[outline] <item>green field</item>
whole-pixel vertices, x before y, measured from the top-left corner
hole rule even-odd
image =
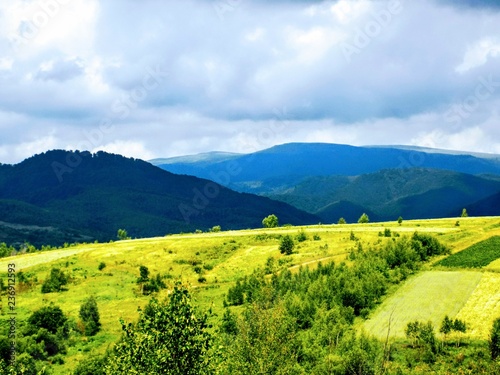
[[[112,243],[80,245],[70,248],[0,259],[0,276],[5,279],[8,264],[15,264],[17,272],[21,271],[36,281],[34,287],[16,291],[18,321],[23,321],[34,311],[51,303],[58,305],[70,319],[78,320],[79,305],[91,294],[96,297],[101,317],[102,331],[92,338],[80,337],[69,349],[63,365],[53,365],[54,374],[68,374],[78,361],[92,353],[101,353],[120,337],[121,331],[119,320],[134,321],[138,316],[138,309],[147,303],[149,297],[141,295],[136,282],[141,264],[147,266],[152,274],[161,273],[172,286],[176,279],[190,286],[196,303],[205,310],[211,306],[219,318],[223,312],[223,297],[238,278],[251,274],[255,269],[264,267],[268,258],[273,257],[281,269],[297,270],[301,266],[315,267],[319,261],[326,262],[332,260],[338,263],[346,260],[349,253],[357,244],[349,238],[352,231],[365,247],[373,247],[392,239],[379,236],[386,228],[401,235],[410,235],[416,231],[434,234],[455,253],[491,236],[500,235],[500,218],[463,218],[459,227],[455,226],[456,219],[406,221],[400,226],[397,222],[343,225],[325,225],[193,234],[174,235],[156,238],[120,241]],[[428,320],[432,314],[437,321],[445,314],[452,316],[481,313],[467,302],[472,298],[493,308],[500,293],[494,290],[500,279],[491,277],[487,281],[482,273],[467,271],[446,272],[434,270],[422,273],[411,278],[384,301],[363,326],[368,332],[380,337],[387,333],[387,323],[392,313],[391,333],[401,334],[401,327],[407,319]],[[40,294],[41,284],[53,267],[59,267],[72,277],[67,292]],[[298,242],[293,255],[285,256],[279,253],[279,236],[286,234],[297,235],[302,229],[307,235],[307,241]],[[4,315],[7,308],[6,296],[0,301]],[[201,268],[205,281],[201,282],[195,267]],[[107,266],[99,272],[98,267],[102,261]],[[165,290],[159,293],[160,298],[168,294]],[[482,337],[484,331],[478,330],[477,336]],[[491,299],[484,298],[491,292]]]
[[[390,325],[390,337],[404,337],[404,330],[408,322],[419,320],[424,322],[431,321],[435,327],[439,327],[442,320],[445,316],[456,317],[480,282],[483,274],[479,272],[462,272],[426,271],[410,279],[394,294],[385,300],[372,316],[362,325],[365,330],[382,339],[386,337]]]
[[[447,267],[464,268],[480,268],[488,265],[500,257],[500,236],[495,236],[475,244],[468,248],[452,255],[435,264]]]

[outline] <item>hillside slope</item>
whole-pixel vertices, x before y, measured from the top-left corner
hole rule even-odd
[[[284,203],[249,194],[235,192],[209,181],[193,177],[172,174],[143,161],[101,152],[94,154],[83,152],[70,153],[66,151],[56,150],[32,157],[16,165],[0,165],[0,213],[5,225],[0,225],[0,242],[19,243],[29,241],[35,244],[60,244],[66,241],[72,242],[81,239],[105,241],[116,238],[117,229],[125,228],[131,237],[148,237],[198,229],[205,230],[219,224],[225,229],[235,229],[261,226],[262,217],[274,212],[283,223],[300,224],[316,223],[320,220],[313,215],[301,211]],[[28,226],[44,227],[43,231],[52,235],[34,236]]]
[[[488,205],[473,205],[474,202],[487,198],[500,191],[500,182],[477,176],[449,171],[418,168],[384,170],[374,173],[351,177],[338,176],[312,177],[284,191],[268,194],[271,198],[284,201],[304,210],[315,213],[322,218],[324,222],[336,222],[341,215],[351,222],[360,217],[359,212],[371,212],[374,220],[396,220],[400,215],[406,218],[431,218],[457,216],[461,213],[462,208],[467,206],[470,215],[494,215],[499,213],[500,206],[492,207]]]

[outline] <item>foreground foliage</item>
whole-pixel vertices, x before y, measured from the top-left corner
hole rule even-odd
[[[116,344],[106,367],[105,374],[152,374],[193,375],[204,374],[208,372],[208,352],[212,338],[208,331],[209,326],[207,322],[208,314],[198,313],[191,303],[189,292],[185,287],[175,286],[168,299],[162,303],[153,297],[142,312],[138,322],[134,324],[122,322],[123,334],[121,341]]]

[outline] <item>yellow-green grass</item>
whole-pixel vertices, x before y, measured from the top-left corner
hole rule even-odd
[[[390,326],[390,337],[405,337],[404,331],[407,323],[417,320],[425,322],[431,321],[438,330],[445,315],[454,318],[466,304],[480,282],[483,275],[481,272],[465,271],[450,272],[442,271],[426,271],[410,279],[392,295],[383,302],[363,325],[364,329],[371,334],[383,340],[387,335]],[[475,322],[467,322],[468,325]]]
[[[500,318],[500,273],[485,272],[480,282],[472,293],[464,306],[457,315],[457,318],[467,322],[468,326],[468,334],[475,337],[487,338],[490,334],[493,322],[496,318]]]
[[[136,283],[139,265],[146,265],[152,274],[160,273],[170,275],[169,283],[179,280],[191,287],[196,303],[203,309],[212,308],[219,317],[223,311],[222,302],[225,294],[238,278],[250,274],[257,268],[263,268],[268,257],[291,259],[285,264],[294,271],[303,264],[314,268],[319,261],[326,262],[330,261],[341,262],[357,244],[349,239],[351,230],[360,239],[365,248],[390,239],[378,236],[387,227],[393,232],[410,235],[416,231],[438,234],[439,239],[456,251],[489,236],[500,233],[500,218],[460,218],[460,227],[455,226],[456,219],[406,221],[400,226],[396,222],[342,225],[324,225],[236,231],[213,233],[175,235],[163,237],[122,241],[112,243],[80,245],[70,248],[0,259],[0,276],[5,279],[8,264],[15,263],[17,270],[36,275],[39,282],[32,290],[17,291],[18,320],[23,321],[35,310],[52,302],[60,307],[70,319],[78,320],[79,308],[84,299],[91,295],[96,296],[104,329],[93,339],[78,339],[75,345],[71,346],[64,365],[53,365],[54,374],[68,374],[76,362],[94,351],[101,352],[120,337],[121,330],[119,318],[129,322],[138,318],[138,307],[143,307],[151,297],[141,296]],[[41,294],[41,283],[48,275],[52,267],[58,267],[73,276],[66,292]],[[309,239],[297,244],[293,255],[286,257],[279,253],[279,240],[272,235],[296,234],[304,229]],[[200,267],[206,266],[204,271],[205,283],[198,282],[199,275],[194,271],[193,263],[199,263]],[[102,261],[107,265],[100,272],[98,266]],[[168,291],[161,291],[159,298],[165,297]],[[322,239],[314,241],[313,234],[319,235]],[[6,311],[6,300],[4,296],[2,302]],[[7,319],[5,314],[0,320]]]

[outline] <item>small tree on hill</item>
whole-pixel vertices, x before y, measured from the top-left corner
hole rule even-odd
[[[402,215],[401,217],[400,215],[397,221],[399,225],[401,225],[403,221]]]
[[[210,230],[212,232],[221,232],[221,226],[219,225],[215,225],[217,226],[213,226]]]
[[[280,243],[279,249],[282,254],[288,255],[292,254],[295,244],[293,238],[289,235],[285,235],[282,239]]]
[[[57,268],[52,268],[48,279],[46,279],[42,285],[41,291],[44,293],[58,292],[63,290],[63,286],[67,284],[69,278],[64,272]]]
[[[273,214],[271,214],[263,219],[262,222],[263,227],[268,228],[273,228],[278,227],[279,223],[277,216]]]
[[[128,237],[128,234],[126,230],[124,229],[118,229],[117,233],[117,237],[119,240],[123,240],[130,239],[130,237]]]
[[[495,360],[500,357],[500,318],[498,318],[494,321],[493,325],[490,338],[489,345],[490,347],[491,357],[494,361]]]
[[[364,212],[358,220],[358,223],[365,224],[363,223],[367,223],[369,222],[369,218],[367,214],[365,213]]]
[[[440,330],[440,332],[444,334],[445,338],[445,342],[447,336],[451,331],[453,327],[453,321],[446,315],[442,322]]]
[[[96,334],[100,330],[100,326],[101,326],[99,313],[97,305],[95,298],[91,296],[81,305],[79,313],[81,319],[84,325],[84,332],[86,336],[92,336]]]
[[[466,209],[464,207],[461,214],[461,217],[468,217],[468,214]]]
[[[342,225],[340,224],[346,224],[346,220],[342,217],[340,219],[339,217],[338,224]]]

